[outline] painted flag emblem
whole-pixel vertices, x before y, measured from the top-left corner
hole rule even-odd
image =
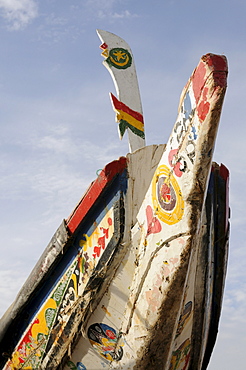
[[[127,128],[129,128],[132,132],[138,136],[139,136],[144,139],[145,137],[144,130],[144,126],[143,115],[140,113],[133,110],[126,105],[120,101],[111,93],[110,95],[112,104],[114,109],[116,113],[116,121],[119,122],[119,132],[120,138],[121,140]]]

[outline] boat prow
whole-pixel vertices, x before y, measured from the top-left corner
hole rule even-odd
[[[0,340],[1,354],[0,365],[4,370],[23,369],[114,369],[159,369],[171,370],[206,369],[215,343],[221,309],[228,253],[229,223],[229,210],[228,191],[229,173],[226,167],[212,162],[212,156],[226,87],[227,67],[226,57],[207,53],[201,59],[182,92],[176,121],[167,144],[144,146],[144,142],[135,138],[141,128],[139,112],[118,97],[114,102],[120,124],[132,132],[132,139],[138,149],[108,164],[91,185],[71,214],[60,226],[13,304],[0,322]],[[126,58],[132,52],[121,44],[116,51],[121,51],[120,69],[111,62],[109,68],[115,68],[121,74],[133,65]],[[103,45],[104,50],[115,50],[116,39],[110,36],[108,44]],[[101,32],[102,39],[109,34]]]

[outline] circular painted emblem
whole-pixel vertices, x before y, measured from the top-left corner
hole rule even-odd
[[[121,48],[114,48],[109,51],[109,55],[107,59],[107,61],[108,63],[116,68],[121,69],[125,69],[131,66],[132,62],[132,57],[128,50]]]
[[[120,361],[123,356],[123,351],[122,344],[119,337],[119,333],[117,333],[115,329],[105,324],[101,323],[93,323],[88,329],[87,335],[91,344],[96,351],[104,358],[109,361]]]
[[[158,217],[164,222],[170,225],[177,223],[181,220],[184,212],[184,203],[181,191],[178,184],[171,171],[167,166],[161,165],[157,169],[152,182],[152,199],[155,212]]]

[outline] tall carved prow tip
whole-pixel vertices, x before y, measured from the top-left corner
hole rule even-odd
[[[100,46],[102,53],[101,54],[104,58],[103,64],[109,71],[113,79],[117,94],[118,100],[114,95],[110,94],[113,108],[116,112],[116,120],[119,124],[119,134],[121,139],[127,129],[128,133],[129,145],[130,152],[132,152],[146,145],[145,144],[144,124],[141,100],[135,66],[133,55],[129,45],[120,37],[112,33],[101,30],[97,30],[97,33],[102,43]]]

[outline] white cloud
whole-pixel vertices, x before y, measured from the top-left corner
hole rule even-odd
[[[124,11],[120,12],[122,13],[117,13],[117,12],[113,14],[112,13],[112,17],[116,19],[129,18],[135,18],[139,16],[137,14],[133,14],[131,13],[127,10]]]
[[[46,18],[46,22],[48,25],[59,26],[63,26],[67,24],[68,23],[68,19],[64,17],[61,17],[57,16],[53,13],[51,14],[49,14]]]
[[[37,3],[33,0],[0,0],[0,8],[1,14],[7,21],[11,30],[17,30],[22,29],[35,18],[37,17],[38,13],[38,8]]]
[[[88,0],[86,4],[87,6],[87,10],[93,11],[97,18],[102,19],[106,18],[112,20],[124,19],[128,19],[138,17],[138,15],[134,13],[132,13],[127,9],[118,11],[114,11],[115,8],[119,8],[119,6],[123,6],[121,2],[116,0]]]
[[[97,14],[98,18],[102,19],[107,17],[108,18],[115,20],[122,19],[126,19],[135,18],[139,16],[137,14],[133,14],[131,13],[127,10],[125,10],[121,12],[117,12],[105,11],[105,9],[100,9],[102,10],[98,10]]]

